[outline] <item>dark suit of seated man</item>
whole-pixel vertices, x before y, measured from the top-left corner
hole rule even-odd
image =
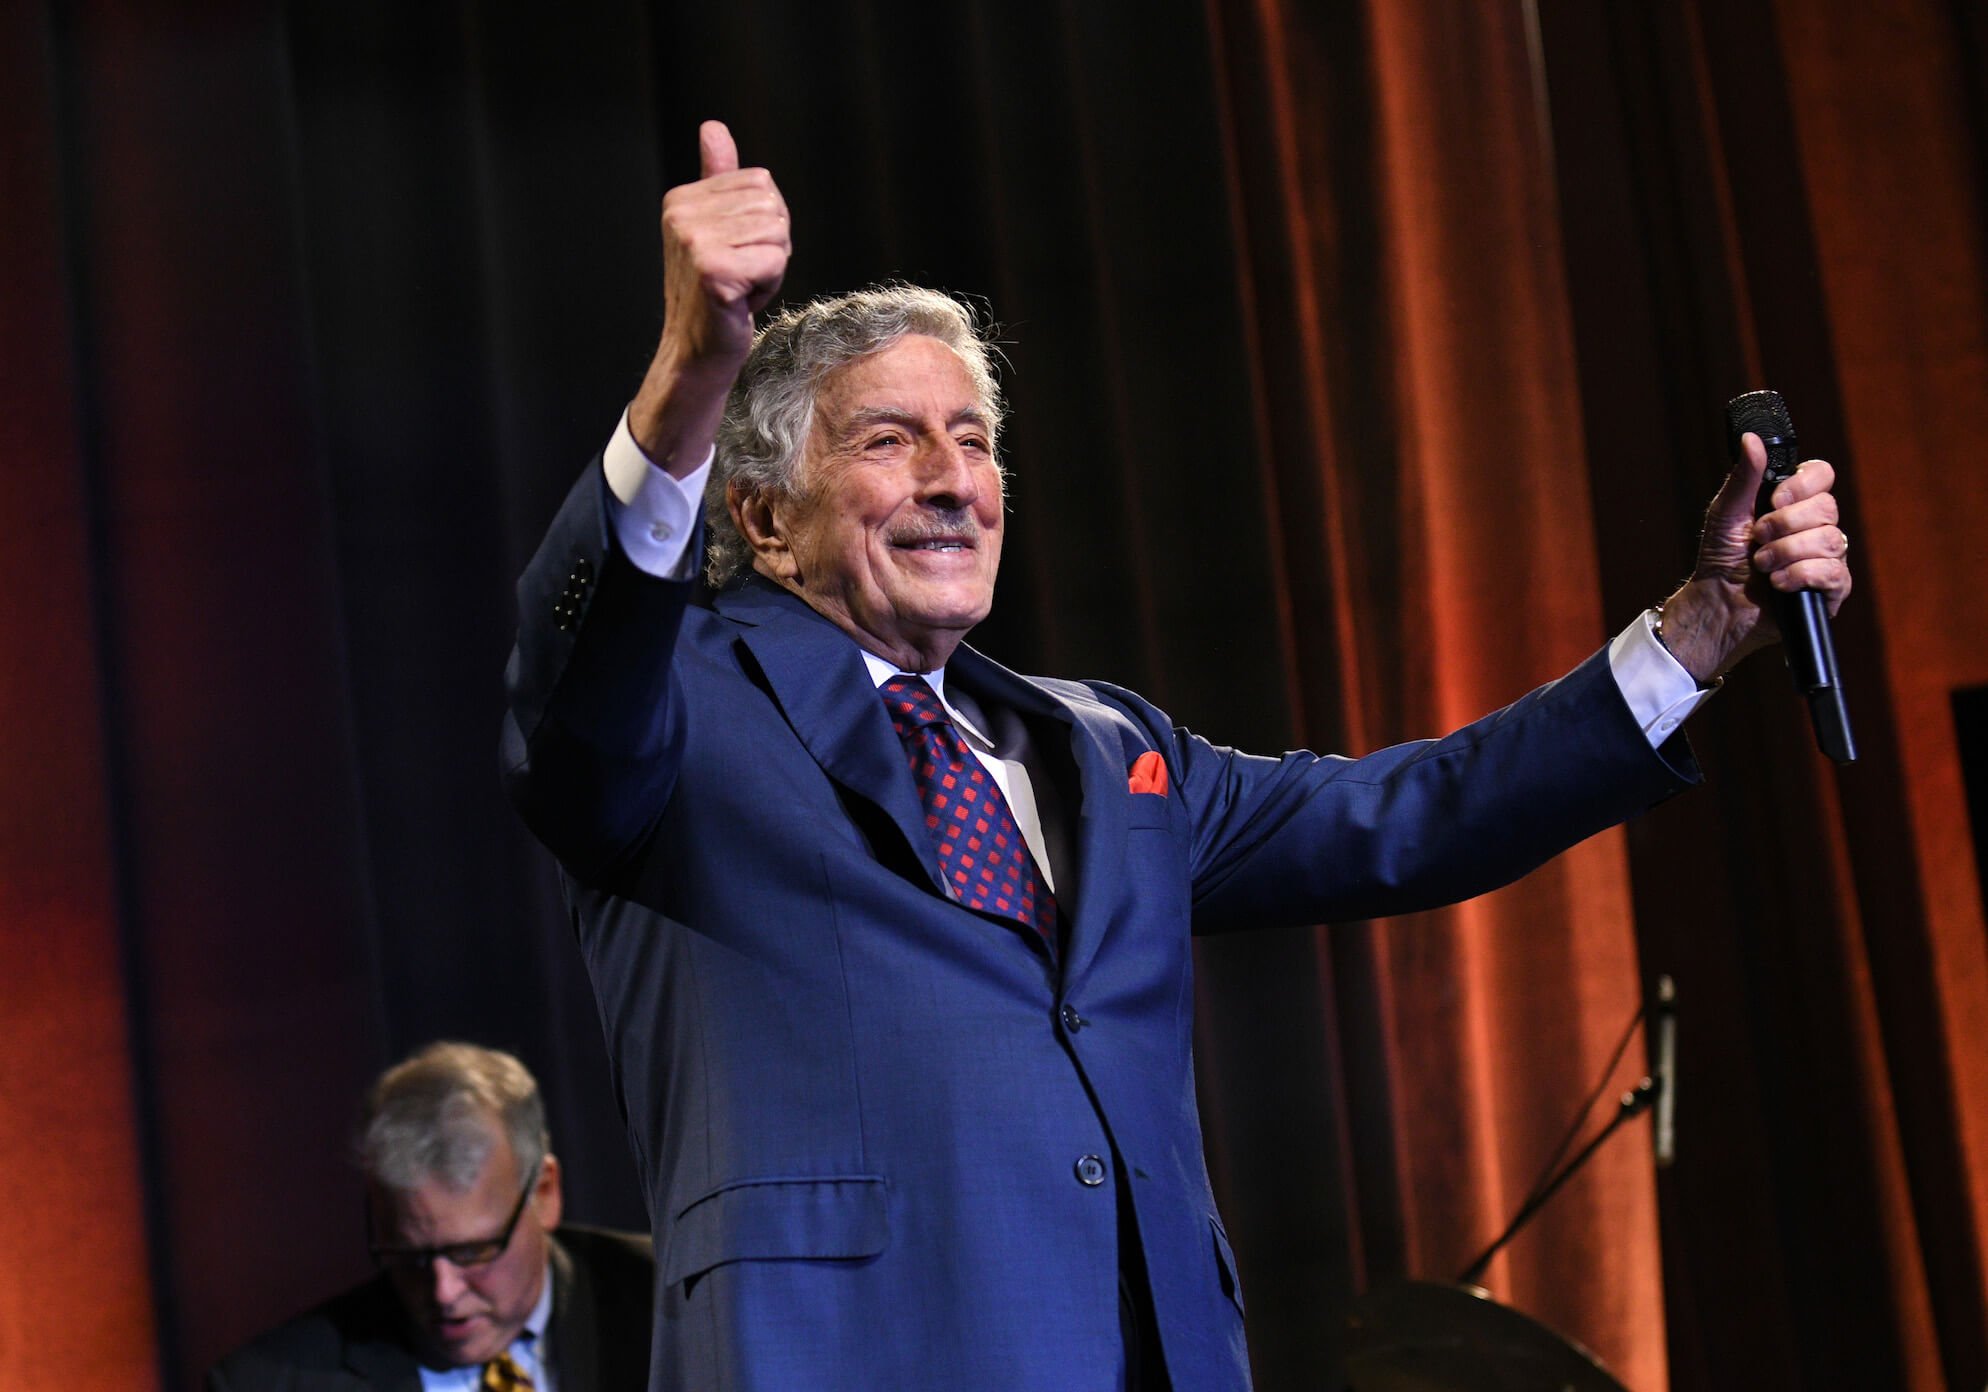
[[[221,1361],[208,1376],[209,1392],[315,1392],[367,1388],[412,1392],[622,1392],[646,1387],[654,1274],[653,1248],[643,1236],[559,1225],[562,1209],[559,1163],[550,1151],[542,1101],[533,1075],[509,1054],[460,1043],[436,1043],[382,1074],[369,1095],[359,1149],[368,1184],[369,1237],[380,1274],[259,1337]]]

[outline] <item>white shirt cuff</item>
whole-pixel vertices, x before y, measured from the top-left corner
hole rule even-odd
[[[1715,692],[1716,687],[1702,688],[1658,640],[1654,627],[1654,611],[1645,611],[1614,639],[1609,648],[1609,660],[1613,674],[1633,714],[1654,748],[1670,738],[1687,717]]]
[[[641,571],[660,578],[681,581],[694,578],[698,558],[690,550],[690,541],[697,533],[696,520],[716,450],[709,451],[701,465],[680,480],[654,464],[633,438],[625,410],[603,454],[603,469],[610,493],[610,512],[617,539],[626,555]]]

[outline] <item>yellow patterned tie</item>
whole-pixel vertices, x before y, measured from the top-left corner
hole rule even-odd
[[[531,1392],[535,1384],[508,1352],[483,1365],[480,1386],[482,1392]]]

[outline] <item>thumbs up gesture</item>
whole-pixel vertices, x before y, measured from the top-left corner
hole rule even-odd
[[[770,173],[762,168],[741,169],[735,141],[724,123],[706,120],[700,129],[701,178],[670,190],[664,198],[661,218],[665,271],[666,324],[681,330],[691,361],[713,356],[741,361],[750,346],[753,314],[772,300],[782,281],[791,248],[787,207]]]
[[[700,179],[671,189],[664,197],[661,218],[666,318],[660,345],[628,416],[631,432],[652,460],[679,476],[702,463],[728,392],[752,344],[753,315],[770,303],[781,285],[791,249],[788,209],[770,173],[762,168],[740,168],[735,140],[723,122],[705,121],[700,128]]]

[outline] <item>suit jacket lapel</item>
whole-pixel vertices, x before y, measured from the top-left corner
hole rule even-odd
[[[878,807],[896,828],[934,893],[944,895],[919,799],[901,745],[855,643],[847,634],[775,585],[756,579],[719,594],[713,606],[730,618],[749,624],[741,639],[808,753],[834,781]]]
[[[1075,764],[1076,778],[1064,785],[1074,796],[1065,798],[1062,810],[1074,862],[1057,897],[1067,932],[1063,976],[1066,986],[1080,979],[1097,954],[1118,897],[1111,887],[1120,885],[1129,805],[1121,743],[1115,727],[1093,701],[1070,698],[1045,685],[1020,676],[963,644],[949,665],[949,679],[962,678],[975,694],[1008,706],[1040,726],[1050,723],[1068,734],[1063,749],[1046,740],[1034,739],[1036,757],[1046,763],[1066,757]]]
[[[553,1303],[547,1326],[549,1351],[559,1392],[594,1392],[599,1384],[598,1320],[594,1292],[586,1271],[574,1262],[554,1233],[550,1243],[550,1263],[553,1282]]]
[[[933,892],[943,895],[923,812],[899,742],[853,639],[791,594],[755,576],[714,598],[719,613],[748,625],[741,639],[807,751],[833,780],[879,807],[895,825]],[[1127,766],[1117,728],[1094,701],[1066,696],[1020,676],[963,644],[948,665],[948,680],[960,679],[976,694],[1015,710],[1026,720],[1067,730],[1068,757],[1075,763],[1074,804],[1062,807],[1074,857],[1075,895],[1058,894],[1059,911],[1067,925],[1065,981],[1072,981],[1093,961],[1115,905],[1111,887],[1120,883],[1128,819]],[[1036,756],[1046,761],[1066,757],[1053,740],[1036,740]]]

